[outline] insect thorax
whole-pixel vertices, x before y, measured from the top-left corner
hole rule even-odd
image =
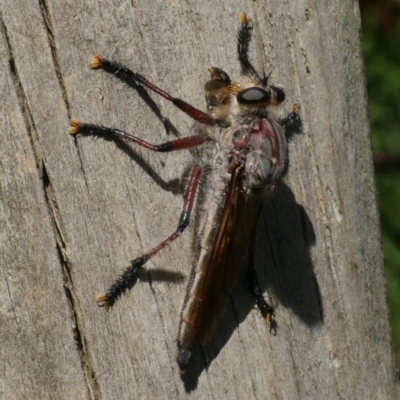
[[[225,174],[236,166],[242,165],[241,180],[241,190],[248,195],[259,195],[269,191],[274,184],[285,174],[287,167],[287,141],[282,128],[274,119],[262,118],[254,115],[243,118],[237,118],[232,126],[224,128],[217,127],[207,128],[205,134],[213,140],[206,143],[199,156],[202,164],[208,166],[216,173]]]

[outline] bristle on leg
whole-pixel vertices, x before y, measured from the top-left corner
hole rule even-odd
[[[96,300],[98,306],[101,307],[105,308],[107,311],[112,305],[112,301],[104,294],[100,294],[102,295],[98,295],[95,300]]]
[[[92,56],[90,63],[90,68],[93,69],[101,69],[102,67],[102,57],[100,55],[96,54]]]
[[[76,135],[80,133],[81,124],[80,121],[74,118],[73,117],[70,121],[70,125],[68,129],[68,130],[71,135]]]

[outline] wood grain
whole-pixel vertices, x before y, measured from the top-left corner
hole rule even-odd
[[[350,0],[340,2],[210,1],[157,1],[105,2],[40,0],[36,2],[1,0],[1,128],[0,211],[1,233],[1,360],[0,397],[6,399],[140,399],[210,398],[217,399],[394,399],[400,397],[388,321],[364,77],[358,3]],[[301,126],[290,131],[290,170],[285,183],[264,210],[258,226],[257,260],[261,284],[276,308],[278,331],[273,337],[255,309],[242,271],[214,340],[203,348],[195,347],[193,363],[183,379],[174,360],[179,317],[190,267],[191,231],[150,262],[133,289],[107,313],[97,307],[94,299],[131,260],[156,244],[176,228],[181,206],[181,179],[191,158],[190,153],[154,154],[120,143],[72,137],[67,132],[69,118],[118,127],[156,143],[190,133],[191,120],[158,97],[128,88],[103,73],[87,68],[93,52],[122,62],[171,93],[198,107],[204,107],[203,83],[208,79],[208,67],[219,66],[235,77],[240,71],[235,52],[239,11],[249,13],[255,25],[250,57],[259,70],[272,71],[271,81],[284,86],[287,98],[281,116],[293,101],[300,106]]]

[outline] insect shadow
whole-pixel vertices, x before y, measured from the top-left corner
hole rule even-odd
[[[183,195],[182,178],[180,177],[166,181],[162,179],[149,163],[147,163],[131,145],[119,138],[111,138],[101,137],[105,140],[109,141],[113,141],[120,150],[127,154],[130,159],[137,165],[164,191],[173,193],[175,195]]]
[[[113,141],[119,149],[128,155],[130,159],[144,171],[148,176],[152,178],[157,185],[163,190],[172,193],[176,195],[183,194],[183,190],[181,178],[178,178],[167,181],[163,180],[156,172],[139,154],[136,149],[130,144],[118,137],[112,137],[101,134],[100,138],[106,141]],[[163,123],[166,133],[177,137],[182,136],[177,129],[169,119],[163,116],[159,107],[145,89],[127,77],[124,76],[119,79],[129,87],[136,91],[140,98],[147,106],[158,120]]]
[[[304,208],[296,202],[293,192],[285,183],[281,183],[274,197],[269,200],[263,207],[257,226],[257,233],[255,263],[255,267],[260,287],[264,293],[268,293],[277,312],[277,333],[279,337],[279,308],[283,307],[291,310],[302,322],[311,327],[324,323],[320,291],[313,269],[308,249],[316,243],[315,232]],[[208,368],[250,312],[257,312],[254,301],[254,296],[249,288],[249,284],[246,274],[249,255],[245,255],[242,264],[238,279],[228,301],[226,309],[215,335],[211,342],[205,346],[197,345],[193,347],[193,363],[188,366],[186,374],[182,376],[186,391],[190,392],[196,389],[199,377],[204,369]],[[268,335],[268,329],[266,324],[264,333]]]
[[[145,88],[136,82],[128,76],[123,75],[118,78],[121,81],[127,86],[137,92],[139,96],[145,103],[149,109],[160,122],[162,122],[167,133],[177,137],[181,136],[179,132],[169,118],[163,116],[160,109],[156,103]]]

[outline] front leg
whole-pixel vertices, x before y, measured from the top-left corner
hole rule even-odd
[[[293,102],[291,105],[289,114],[279,122],[283,126],[285,126],[289,124],[298,119],[299,119],[299,114],[296,106]]]
[[[242,71],[242,74],[252,76],[261,83],[264,87],[267,83],[268,78],[264,73],[264,78],[261,78],[249,60],[248,55],[249,46],[251,39],[253,26],[252,21],[245,13],[241,12],[239,15],[240,24],[240,28],[238,32],[237,47],[237,52]]]
[[[275,315],[273,307],[267,302],[259,285],[257,275],[255,268],[255,261],[256,239],[256,232],[257,224],[255,223],[253,227],[250,240],[249,255],[249,263],[247,273],[247,278],[249,282],[249,286],[255,297],[256,304],[262,316],[266,322],[269,327],[270,334],[276,335],[277,331],[277,323],[275,319]],[[262,207],[259,207],[258,214],[259,216],[261,213]]]

